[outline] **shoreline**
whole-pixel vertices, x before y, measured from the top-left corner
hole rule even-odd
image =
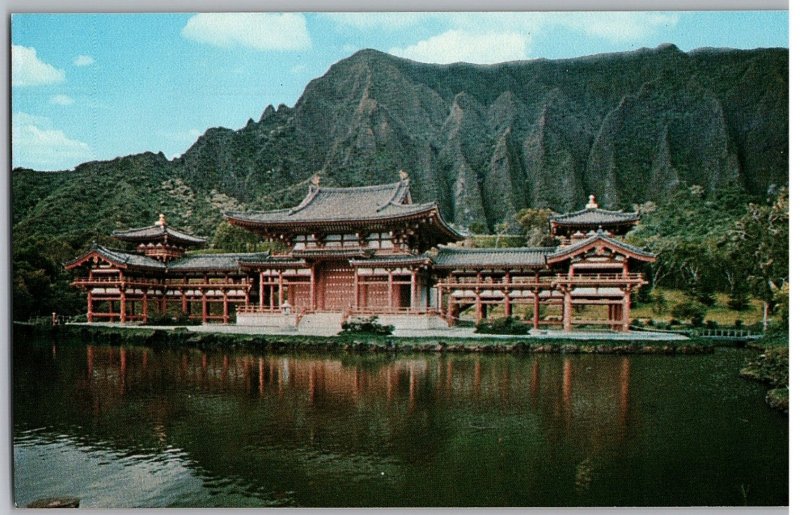
[[[712,353],[720,343],[687,338],[658,339],[637,333],[627,333],[623,339],[613,333],[608,339],[601,333],[573,333],[566,335],[555,332],[539,335],[492,335],[472,334],[406,336],[361,334],[333,335],[242,333],[213,331],[214,326],[162,327],[121,327],[117,325],[73,324],[50,326],[39,326],[14,322],[15,336],[44,335],[59,337],[76,337],[91,341],[100,340],[114,344],[134,344],[173,347],[190,347],[204,349],[246,349],[279,352],[307,351],[314,352],[389,352],[393,353],[436,352],[526,353],[657,354],[695,354]],[[191,330],[200,327],[204,330]]]

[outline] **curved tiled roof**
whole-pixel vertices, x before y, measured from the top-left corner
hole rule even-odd
[[[410,254],[406,255],[392,255],[376,256],[365,259],[353,259],[349,260],[350,265],[356,267],[367,267],[374,266],[378,267],[387,266],[400,266],[425,265],[431,263],[431,258],[427,255],[417,255]]]
[[[157,223],[157,224],[150,226],[119,231],[113,231],[112,236],[122,241],[137,242],[147,242],[164,241],[165,236],[169,241],[186,245],[205,245],[206,239],[190,235],[172,228],[166,225]]]
[[[507,268],[514,267],[541,268],[545,266],[545,256],[555,249],[551,247],[480,248],[446,247],[439,250],[438,255],[434,257],[434,268],[490,267]]]
[[[240,268],[240,262],[249,259],[254,260],[268,258],[270,253],[265,252],[263,253],[235,253],[201,254],[187,255],[178,260],[169,263],[167,269],[171,271],[179,272],[184,271],[220,271],[227,272],[238,271]]]
[[[330,249],[322,248],[320,249],[311,249],[295,250],[290,253],[291,256],[297,258],[317,258],[315,257],[326,258],[339,259],[359,257],[369,257],[374,253],[374,249],[362,248],[342,248]]]
[[[579,211],[558,215],[550,215],[549,221],[558,225],[599,226],[604,225],[627,224],[632,224],[639,220],[639,214],[635,212],[612,211],[599,208],[586,208]]]
[[[420,250],[462,239],[461,235],[443,220],[436,201],[417,204],[411,203],[408,178],[404,177],[400,182],[380,185],[341,188],[310,186],[308,196],[294,208],[257,212],[227,212],[223,215],[232,224],[274,235],[290,233],[308,233],[319,230],[326,231],[357,231],[364,227],[373,230],[391,230],[391,225],[405,221],[425,221],[418,233]]]
[[[436,203],[410,204],[409,181],[405,179],[396,183],[359,187],[338,188],[312,186],[304,200],[294,208],[260,212],[229,212],[224,215],[230,219],[258,223],[275,223],[375,219],[396,217],[425,212],[436,207]]]
[[[626,251],[632,254],[639,256],[648,260],[655,258],[655,255],[643,249],[609,236],[603,231],[599,231],[586,238],[566,246],[560,247],[547,255],[548,262],[557,258],[569,255],[575,251],[593,243],[599,240]]]
[[[162,271],[166,270],[166,266],[162,262],[143,255],[116,249],[112,249],[101,245],[93,244],[89,251],[83,255],[65,264],[67,268],[84,260],[94,253],[107,260],[118,265],[126,267],[133,267],[147,270]]]
[[[302,267],[306,266],[306,261],[302,259],[296,258],[289,256],[274,256],[269,253],[252,253],[243,256],[239,261],[240,265],[246,267],[255,267],[266,264],[270,265],[293,266],[298,266]]]

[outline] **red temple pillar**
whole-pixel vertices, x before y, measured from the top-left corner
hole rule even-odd
[[[622,331],[629,331],[630,325],[631,294],[631,290],[628,288],[624,288],[624,297],[622,307]]]
[[[208,309],[207,300],[207,294],[206,290],[201,290],[201,319],[202,323],[207,323],[207,307]]]
[[[315,311],[317,306],[316,289],[316,271],[313,263],[310,267],[311,276],[310,277],[310,297],[309,301],[310,305],[312,311]]]
[[[417,269],[412,269],[411,280],[411,291],[410,308],[414,309],[418,306],[417,297]]]
[[[359,309],[359,279],[358,268],[353,267],[354,279],[354,288],[353,309]]]
[[[229,313],[228,294],[228,290],[223,288],[223,323],[228,325],[229,321]]]
[[[87,322],[92,323],[93,321],[93,301],[92,292],[90,288],[87,293]]]
[[[142,313],[143,321],[147,323],[148,315],[148,301],[146,291],[143,295],[142,302]]]
[[[509,318],[512,314],[512,310],[510,300],[510,295],[509,290],[507,287],[504,292],[504,316]]]
[[[538,330],[540,321],[540,293],[538,288],[534,290],[534,303],[533,324],[533,328]]]
[[[388,273],[388,282],[387,280],[388,288],[388,306],[390,309],[393,308],[394,303],[393,300],[393,270],[389,268]]]
[[[563,331],[572,331],[572,302],[571,289],[568,287],[564,288],[563,295],[563,304],[562,319]]]
[[[263,271],[259,271],[259,310],[263,310],[264,306],[264,275]]]
[[[280,309],[284,302],[284,298],[283,277],[284,271],[280,269],[278,276],[278,308]],[[313,266],[311,269],[311,281],[312,285],[313,285]],[[312,286],[309,293],[313,295],[313,286]],[[311,299],[309,299],[309,304],[311,304]]]
[[[126,320],[126,307],[127,309],[126,303],[125,286],[123,283],[120,288],[121,289],[120,298],[120,322],[125,324]]]

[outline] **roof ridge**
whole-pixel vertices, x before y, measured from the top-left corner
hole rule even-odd
[[[384,189],[395,188],[399,187],[405,181],[398,181],[396,182],[386,183],[374,185],[358,186],[349,186],[339,187],[335,186],[325,187],[319,187],[317,191],[321,190],[337,192],[344,191],[351,191],[355,190],[364,191],[372,191]]]
[[[466,253],[500,253],[504,254],[521,253],[544,253],[551,252],[559,247],[507,247],[501,248],[485,247],[481,248],[471,247],[444,247],[439,250],[440,254],[442,251],[446,252],[450,251]]]
[[[294,214],[300,211],[308,206],[318,195],[322,188],[318,186],[315,187],[311,186],[309,191],[305,198],[301,202],[301,203],[294,207],[289,209],[289,214]]]
[[[125,229],[116,229],[112,231],[112,234],[134,232],[139,231],[156,228],[160,228],[165,231],[167,226],[155,223],[157,224],[148,225],[140,227]]]

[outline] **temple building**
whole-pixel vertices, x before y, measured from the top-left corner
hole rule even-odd
[[[86,254],[65,265],[78,275],[73,284],[87,291],[87,321],[146,322],[152,315],[194,318],[203,321],[267,327],[283,330],[331,328],[355,316],[374,315],[398,328],[448,329],[464,317],[477,321],[490,317],[517,315],[535,328],[554,326],[569,331],[579,327],[605,326],[615,330],[629,330],[631,294],[646,282],[640,268],[656,257],[623,241],[625,235],[638,221],[638,214],[600,209],[592,195],[585,209],[549,218],[551,233],[562,245],[538,248],[467,248],[457,243],[464,238],[443,219],[436,203],[413,203],[408,175],[401,171],[399,182],[372,186],[342,188],[320,187],[318,175],[311,179],[307,196],[294,208],[259,212],[225,212],[226,221],[282,244],[284,251],[234,254],[206,254],[186,251],[204,244],[205,240],[170,227],[162,216],[154,226],[115,232],[111,236],[137,246],[132,252],[93,245]]]

